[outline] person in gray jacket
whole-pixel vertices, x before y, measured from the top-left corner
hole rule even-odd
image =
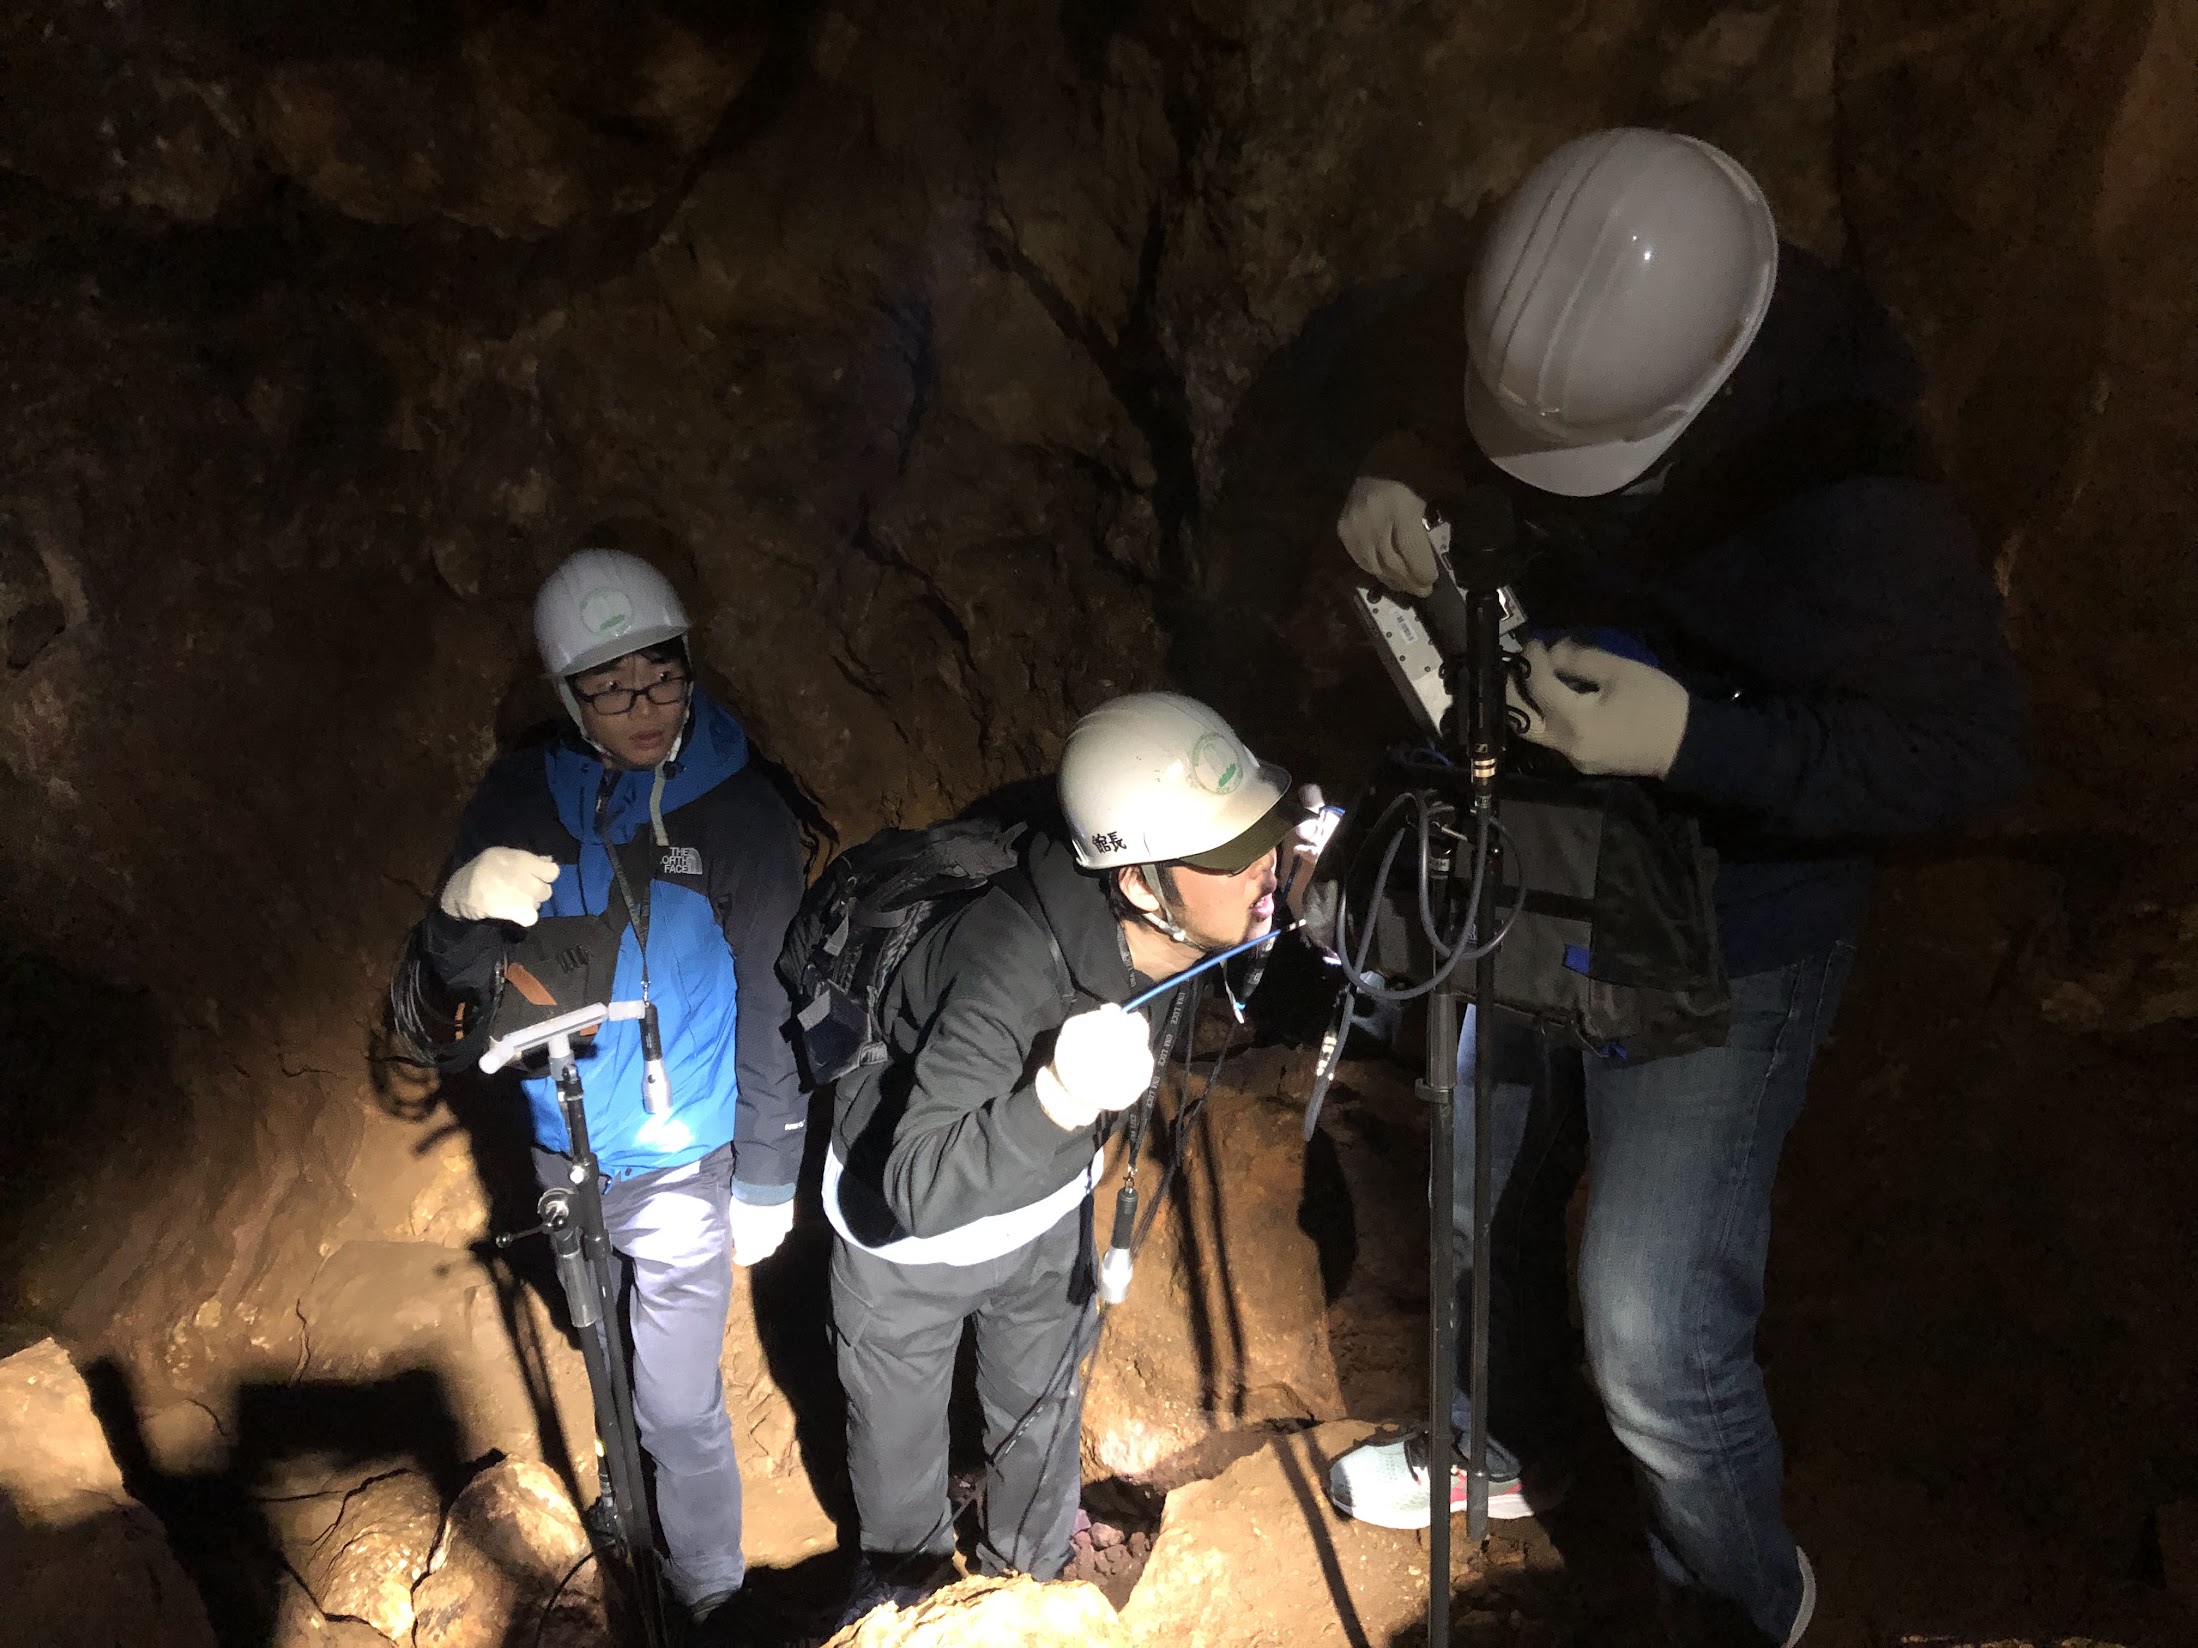
[[[1170,1035],[1187,1032],[1174,990],[1137,1012],[1118,1004],[1218,951],[1273,930],[1281,863],[1303,818],[1281,769],[1259,763],[1215,712],[1189,698],[1151,692],[1117,699],[1077,723],[1066,745],[1058,782],[1062,820],[1031,831],[1021,865],[921,938],[893,977],[881,1008],[892,1056],[841,1083],[824,1179],[826,1209],[837,1236],[830,1275],[837,1357],[848,1406],[849,1463],[864,1554],[849,1617],[883,1600],[909,1601],[945,1578],[955,1539],[948,1479],[948,1399],[964,1323],[972,1320],[988,1462],[979,1568],[1055,1578],[1066,1564],[1078,1501],[1082,1361],[1095,1311],[1088,1206],[1115,1119],[1150,1088]]]

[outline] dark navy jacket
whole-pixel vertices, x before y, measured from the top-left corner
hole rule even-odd
[[[2024,780],[2025,713],[2018,677],[2000,628],[1999,601],[1971,530],[1913,430],[1921,374],[1890,320],[1858,284],[1796,249],[1785,248],[1772,307],[1747,357],[1661,465],[1623,494],[1564,500],[1501,478],[1462,442],[1445,458],[1428,441],[1385,440],[1363,466],[1432,494],[1465,481],[1495,480],[1511,494],[1532,559],[1517,587],[1537,630],[1613,627],[1636,638],[1691,691],[1688,730],[1663,790],[1670,803],[1699,816],[1720,858],[1718,901],[1727,965],[1736,975],[1783,965],[1856,931],[1878,841],[1955,827],[2015,795]]]
[[[803,1149],[806,1109],[784,1028],[791,1014],[773,965],[804,886],[802,849],[794,819],[768,779],[749,760],[746,735],[731,713],[697,691],[680,755],[667,765],[662,810],[670,846],[649,851],[648,960],[674,1102],[668,1116],[650,1119],[642,1103],[639,1025],[618,1021],[598,1029],[580,1062],[592,1147],[612,1178],[692,1161],[729,1142],[735,1146],[734,1195],[747,1202],[776,1203],[792,1198]],[[517,847],[550,856],[561,866],[544,916],[596,915],[621,908],[604,837],[621,846],[650,834],[651,771],[614,772],[569,729],[552,741],[515,750],[492,766],[462,818],[452,868],[490,846]],[[483,1000],[509,945],[502,923],[457,921],[435,907],[422,924],[427,961],[446,984]],[[537,1143],[563,1153],[570,1144],[549,1080],[526,1081]],[[640,948],[630,923],[621,937],[612,999],[637,999],[641,992]]]

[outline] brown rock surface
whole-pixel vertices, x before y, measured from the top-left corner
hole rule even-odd
[[[1,1639],[51,1648],[100,1648],[117,1642],[154,1648],[211,1648],[215,1640],[198,1593],[171,1553],[159,1523],[126,1489],[83,1380],[62,1348],[49,1338],[0,1361],[0,1571],[10,1575]]]
[[[539,1464],[509,1459],[488,1469],[467,1486],[450,1509],[427,1574],[415,1588],[413,1648],[494,1648],[513,1640],[538,1640],[548,1648],[592,1648],[609,1633],[601,1571],[591,1558],[588,1538],[560,1482]]]
[[[996,1578],[973,1576],[949,1586],[911,1609],[885,1604],[831,1638],[825,1648],[1005,1648],[1011,1644],[1079,1643],[1095,1648],[1127,1648],[1130,1640],[1104,1596],[1093,1586],[1074,1581],[1036,1582],[1026,1577]]]
[[[540,1413],[514,1346],[500,1282],[473,1253],[422,1242],[347,1242],[328,1257],[299,1302],[307,1343],[301,1377],[333,1386],[365,1387],[408,1376],[433,1385],[449,1435],[441,1444],[450,1458],[473,1459],[493,1450],[519,1454],[540,1447]],[[547,1318],[532,1322],[533,1338],[544,1346],[561,1415],[584,1427],[589,1413],[583,1370]],[[521,1296],[514,1305],[532,1313],[534,1300]]]
[[[1340,1418],[1345,1411],[1329,1348],[1319,1252],[1303,1226],[1304,1152],[1299,1126],[1308,1060],[1267,1048],[1232,1060],[1187,1138],[1156,1124],[1138,1177],[1142,1196],[1153,1198],[1168,1177],[1125,1304],[1109,1309],[1084,1408],[1086,1474],[1144,1479],[1215,1433]],[[1098,1195],[1101,1241],[1109,1234],[1116,1173]],[[1176,1105],[1202,1092],[1202,1080],[1170,1082]],[[1164,1164],[1179,1150],[1182,1168],[1169,1178]]]
[[[318,1541],[302,1573],[322,1612],[363,1621],[393,1641],[404,1642],[411,1634],[415,1611],[413,1588],[428,1570],[444,1520],[442,1500],[433,1483],[416,1472],[402,1472],[367,1483],[346,1497],[336,1521]]]
[[[382,1648],[393,1640],[361,1619],[334,1617],[323,1611],[311,1595],[294,1577],[286,1573],[281,1578],[269,1640],[273,1648]],[[401,1644],[409,1644],[409,1636],[395,1640]]]

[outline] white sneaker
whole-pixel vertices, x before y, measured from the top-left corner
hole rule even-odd
[[[1796,1648],[1812,1620],[1817,1598],[1817,1586],[1812,1566],[1805,1553],[1797,1545],[1796,1552],[1802,1585],[1802,1592],[1795,1619],[1785,1640],[1784,1648]]]
[[[1429,1524],[1428,1433],[1414,1430],[1384,1441],[1367,1443],[1341,1456],[1330,1469],[1327,1490],[1337,1510],[1346,1517],[1393,1529],[1423,1529]],[[1533,1472],[1511,1476],[1490,1476],[1488,1514],[1494,1520],[1523,1520],[1560,1505],[1572,1485],[1568,1475]],[[1453,1456],[1450,1473],[1450,1511],[1455,1516],[1467,1509],[1468,1472]]]

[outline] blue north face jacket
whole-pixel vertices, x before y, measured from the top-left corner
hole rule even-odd
[[[647,954],[672,1096],[670,1114],[652,1119],[644,1107],[639,1023],[604,1024],[584,1048],[579,1062],[592,1147],[613,1179],[692,1161],[729,1142],[736,1149],[734,1194],[749,1203],[790,1200],[802,1156],[807,1111],[784,1026],[791,1014],[773,964],[804,887],[803,854],[794,818],[766,776],[750,762],[746,735],[731,713],[697,691],[680,755],[666,766],[661,808],[669,845],[651,841],[651,771],[614,772],[573,732],[512,752],[493,765],[463,816],[449,870],[494,845],[546,854],[561,865],[544,917],[624,915],[606,842],[619,849],[631,877],[646,867]],[[518,932],[494,921],[462,922],[434,907],[421,928],[427,960],[446,985],[485,1000]],[[562,1154],[570,1144],[551,1081],[537,1076],[524,1082],[537,1143]],[[620,937],[611,999],[640,998],[642,947],[630,922]]]

